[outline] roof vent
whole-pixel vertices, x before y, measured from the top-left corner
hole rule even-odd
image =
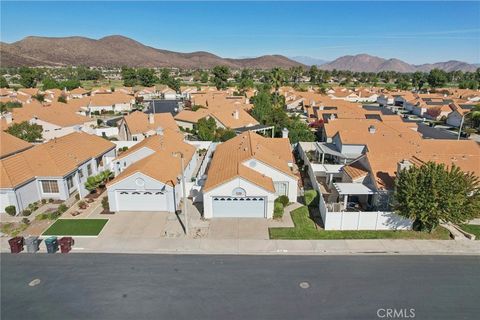
[[[372,134],[374,134],[376,131],[376,127],[374,125],[370,125],[368,129],[368,131]]]
[[[164,129],[161,127],[157,127],[156,132],[157,135],[162,136],[163,136],[164,132]]]

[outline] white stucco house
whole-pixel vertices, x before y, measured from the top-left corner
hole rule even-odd
[[[298,184],[298,177],[292,172],[293,160],[292,150],[288,138],[266,138],[252,132],[248,131],[217,146],[210,166],[207,172],[207,177],[202,191],[203,195],[204,217],[208,219],[215,218],[236,218],[240,217],[251,218],[273,218],[274,200],[281,195],[287,196],[291,202],[295,202],[297,198]]]
[[[44,199],[66,200],[77,194],[82,198],[89,193],[84,186],[87,178],[109,168],[111,160],[115,157],[116,153],[114,144],[102,138],[84,133],[76,132],[30,148],[7,157],[0,159],[0,212],[4,212],[6,206],[15,206],[17,214],[27,208],[29,204]]]
[[[112,168],[117,176],[107,186],[108,198],[111,211],[151,211],[158,212],[163,211],[174,212],[179,208],[179,204],[182,197],[182,155],[186,183],[190,181],[197,164],[198,156],[195,147],[183,141],[183,135],[172,129],[159,130],[157,134],[144,139],[113,160]]]

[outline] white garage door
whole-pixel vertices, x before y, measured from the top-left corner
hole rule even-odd
[[[168,196],[173,197],[171,193],[162,192],[158,190],[136,191],[121,191],[116,191],[117,207],[119,211],[167,211],[167,202]],[[169,201],[173,203],[173,198]]]
[[[239,198],[233,197],[213,197],[213,217],[227,217],[250,218],[265,218],[265,213],[266,203],[265,198],[261,197],[243,197]]]

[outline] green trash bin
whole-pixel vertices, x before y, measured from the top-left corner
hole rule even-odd
[[[53,237],[53,236],[46,239],[45,238],[45,243],[47,250],[48,253],[56,253],[58,250],[58,242],[57,237]]]

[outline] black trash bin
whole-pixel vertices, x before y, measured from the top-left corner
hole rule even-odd
[[[57,237],[50,237],[46,239],[45,238],[45,242],[48,254],[49,253],[56,253],[58,250],[58,242]]]

